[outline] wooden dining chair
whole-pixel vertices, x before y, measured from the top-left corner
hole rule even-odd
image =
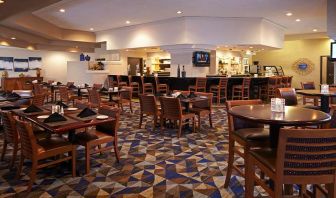
[[[206,92],[206,88],[207,78],[203,77],[198,77],[200,78],[196,78],[196,82],[195,85],[192,85],[188,87],[189,92],[190,91],[199,92]]]
[[[30,192],[34,183],[36,178],[36,174],[37,170],[51,165],[58,164],[62,162],[72,160],[72,176],[75,177],[76,175],[76,146],[71,144],[70,142],[60,137],[54,137],[37,141],[37,140],[33,132],[32,125],[26,121],[22,121],[17,118],[15,118],[16,127],[20,137],[21,147],[21,153],[19,166],[17,172],[17,176],[18,178],[21,174],[22,169],[24,160],[27,159],[31,160],[32,166],[30,174],[30,178],[27,191]],[[55,160],[45,162],[41,160],[54,157],[55,157]],[[69,154],[65,156],[64,154]]]
[[[88,97],[90,105],[93,108],[97,108],[103,105],[114,106],[117,104],[115,102],[103,101],[102,102],[100,94],[97,89],[91,88],[93,89],[88,89],[88,96],[90,97]]]
[[[298,102],[296,92],[294,88],[278,88],[276,91],[276,92],[275,96],[279,98],[284,98],[285,100],[285,105],[288,106],[294,106],[298,105]]]
[[[307,105],[305,104],[310,103],[314,105],[314,106],[318,106],[319,104],[319,98],[321,97],[315,96],[302,96],[303,104],[303,105]],[[300,85],[301,83],[301,88],[305,90],[312,90],[316,89],[315,84],[313,81],[308,81],[310,82],[301,82]]]
[[[120,112],[119,108],[116,108],[108,106],[100,106],[97,113],[111,117],[109,118],[114,118],[114,120],[108,123],[101,124],[97,125],[95,129],[90,129],[84,132],[76,133],[75,138],[75,143],[76,143],[85,147],[86,174],[90,174],[90,156],[94,154],[101,153],[105,151],[109,151],[114,148],[115,156],[118,163],[120,159],[119,155],[118,142],[118,134],[117,132],[119,128]],[[101,146],[105,144],[105,148]],[[113,146],[110,144],[112,142]]]
[[[160,98],[161,108],[161,116],[160,120],[161,130],[163,129],[163,124],[165,119],[173,120],[174,121],[178,121],[179,130],[178,131],[178,138],[181,136],[182,128],[184,125],[188,124],[190,120],[192,120],[193,126],[193,132],[195,132],[195,114],[193,113],[186,112],[182,111],[181,103],[179,98],[162,97]]]
[[[249,151],[254,148],[259,147],[266,147],[269,143],[269,130],[264,128],[264,124],[258,124],[258,123],[242,119],[235,117],[229,114],[229,110],[233,107],[243,105],[261,105],[263,101],[259,100],[242,100],[226,101],[226,109],[228,117],[229,141],[229,151],[228,164],[225,182],[224,186],[226,189],[229,185],[233,169],[237,171],[236,172],[244,177],[245,173],[240,169],[239,165],[235,165],[235,154],[243,158],[246,164],[246,156]],[[237,143],[241,146],[237,146],[236,144]]]
[[[142,92],[142,94],[151,93],[149,94],[154,94],[154,88],[152,83],[146,83],[144,78],[143,76],[139,77],[141,78]]]
[[[133,113],[132,102],[132,89],[133,91],[132,87],[123,87],[119,94],[118,100],[118,104],[121,108],[123,112],[124,110],[124,104],[128,104],[129,106],[129,110],[130,108],[131,113]]]
[[[95,89],[101,89],[103,86],[103,84],[99,84],[95,83],[96,84],[93,84],[92,88]]]
[[[268,80],[267,85],[261,87],[260,91],[260,95],[261,97],[266,98],[267,101],[270,101],[272,97],[273,98],[274,98],[276,94],[276,90],[279,88],[281,88],[281,77],[273,76],[274,77],[269,77]]]
[[[145,116],[153,116],[153,130],[155,130],[156,125],[161,114],[161,112],[157,104],[157,101],[155,96],[153,95],[147,95],[141,94],[139,95],[140,105],[140,117],[139,128],[141,128],[144,115]]]
[[[168,94],[168,91],[169,89],[167,84],[160,83],[159,78],[157,77],[153,77],[155,78],[155,82],[156,92],[158,94],[162,93],[160,94]]]
[[[213,93],[213,96],[216,100],[218,105],[219,103],[220,105],[220,101],[223,99],[227,100],[227,96],[228,82],[228,78],[220,78],[219,83],[218,85],[211,85],[210,88],[210,92]]]
[[[88,102],[81,100],[75,100],[74,103],[74,107],[81,109],[90,108],[91,108],[91,104]]]
[[[82,98],[80,97],[79,96],[74,94],[69,91],[68,87],[62,86],[63,87],[59,87],[59,92],[61,101],[67,103],[72,102],[74,105],[74,101]]]
[[[33,86],[33,91],[34,95],[39,95],[44,94],[45,96],[45,100],[46,98],[47,102],[49,101],[49,97],[50,97],[52,102],[53,100],[53,94],[46,88],[44,88],[42,84],[34,83]]]
[[[140,86],[138,82],[136,82],[132,81],[132,76],[130,75],[128,76],[129,82],[129,86],[132,87],[132,91],[133,95],[135,92],[137,95],[138,97],[140,93]]]
[[[250,98],[250,94],[251,78],[244,77],[241,85],[233,85],[232,90],[232,100],[236,99],[241,100],[249,100]]]
[[[74,82],[69,82],[71,81],[67,82],[66,87],[68,87],[68,88],[72,86],[74,86]]]
[[[121,76],[119,75],[116,76],[117,83],[117,87],[120,88],[127,86],[128,86],[127,82],[126,81],[122,81]]]
[[[192,107],[190,110],[190,112],[195,113],[195,114],[198,119],[197,118],[198,124],[198,128],[200,131],[201,127],[201,117],[206,116],[208,116],[209,120],[209,123],[210,127],[213,127],[212,122],[212,101],[213,95],[212,93],[198,92],[194,92],[194,93],[196,96],[205,97],[207,98],[207,100],[203,100],[195,102],[194,102]]]
[[[278,198],[283,197],[283,186],[287,184],[295,184],[300,185],[300,193],[301,197],[308,197],[306,186],[309,184],[324,184],[328,187],[328,197],[336,197],[336,168],[335,164],[336,158],[335,152],[336,142],[336,129],[281,129],[279,135],[278,146],[277,150],[267,149],[257,149],[253,150],[248,153],[247,172],[245,184],[246,186],[246,197],[253,197],[254,185],[260,186],[272,197]],[[262,179],[255,174],[256,169],[261,170],[266,176],[270,178],[273,184],[271,187]]]
[[[37,106],[42,106],[46,103],[44,103],[46,95],[44,94],[37,94],[39,95],[35,95],[33,96],[31,104],[33,104]]]

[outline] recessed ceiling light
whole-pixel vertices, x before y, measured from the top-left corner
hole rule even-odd
[[[330,39],[331,42],[335,42],[335,40],[334,39]]]
[[[58,11],[64,13],[65,11],[65,9],[61,9]]]
[[[90,28],[90,31],[93,31],[94,29],[95,28]]]
[[[4,3],[5,1],[4,0],[0,0],[0,4]]]
[[[126,23],[126,24],[130,24],[131,22],[127,20]]]
[[[253,46],[248,47],[251,49],[253,49]]]
[[[313,29],[314,32],[317,32],[317,29]]]
[[[182,14],[183,12],[179,10],[178,12],[177,10],[177,14]]]
[[[299,19],[294,20],[297,22],[300,22],[302,20],[298,18]]]
[[[11,37],[12,41],[13,40],[17,39],[15,37]]]
[[[287,12],[286,15],[287,16],[291,16],[294,15],[290,12]]]

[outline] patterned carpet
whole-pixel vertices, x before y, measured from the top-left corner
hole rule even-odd
[[[215,128],[210,128],[207,118],[202,121],[202,130],[195,133],[183,132],[181,138],[177,138],[177,131],[172,129],[162,131],[158,130],[152,131],[151,124],[151,119],[145,120],[146,126],[138,130],[139,116],[139,108],[137,103],[135,112],[131,114],[126,110],[122,117],[119,133],[119,145],[121,157],[121,162],[117,163],[113,152],[93,156],[91,162],[91,174],[84,176],[84,148],[79,146],[77,167],[82,175],[74,178],[66,167],[59,166],[43,169],[38,172],[37,180],[30,195],[25,192],[30,164],[27,160],[24,165],[24,175],[18,180],[14,179],[16,171],[7,169],[9,160],[10,148],[4,161],[0,162],[0,197],[122,197],[243,197],[244,191],[243,187],[244,181],[241,177],[233,176],[228,190],[223,187],[226,173],[228,150],[228,137],[225,108],[223,107],[214,108],[213,120]],[[260,192],[255,192],[257,196],[261,197]],[[0,141],[1,149],[3,141]]]

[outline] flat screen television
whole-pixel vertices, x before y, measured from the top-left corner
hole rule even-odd
[[[193,54],[193,65],[197,67],[210,67],[210,54],[209,52],[201,51],[195,51]]]
[[[332,61],[336,61],[336,42],[332,42],[331,45],[331,56],[330,56]]]

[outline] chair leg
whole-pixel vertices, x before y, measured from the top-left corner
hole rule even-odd
[[[132,104],[132,102],[130,100],[129,106],[131,113],[133,113]]]
[[[229,141],[229,146],[228,150],[229,152],[228,163],[226,177],[225,181],[224,188],[228,188],[230,181],[233,167],[234,159],[234,150],[235,142],[234,140],[230,138]]]
[[[201,116],[199,115],[197,115],[198,123],[198,129],[200,132],[201,128]]]
[[[14,164],[16,160],[17,153],[18,149],[18,144],[14,144],[13,153],[12,160],[11,161],[10,168],[13,168]]]
[[[75,177],[76,177],[76,146],[73,146],[72,153],[71,152],[72,156],[72,176]]]
[[[195,129],[196,127],[195,124],[196,126],[195,116],[193,119],[193,133],[195,133]]]
[[[86,158],[85,156],[86,164],[86,174],[89,174],[90,170],[90,145],[87,144],[85,147],[85,152]]]
[[[8,144],[6,140],[5,140],[3,144],[3,148],[1,156],[1,161],[5,160],[4,159],[5,154],[7,150],[7,144]]]
[[[139,129],[141,129],[143,117],[143,113],[140,113],[140,120],[139,125]]]
[[[153,125],[153,131],[154,131],[156,126],[157,120],[157,116],[154,116]]]
[[[18,166],[16,178],[19,179],[21,175],[23,165],[24,159],[24,157],[21,153],[20,158],[19,166]]]
[[[115,138],[114,145],[114,149],[116,157],[117,162],[119,163],[120,159],[119,151],[118,147],[118,143],[116,137]]]
[[[220,93],[220,89],[217,93],[217,105],[221,104],[220,103],[220,96],[221,98]]]
[[[210,112],[209,114],[209,121],[211,129],[213,126],[212,120],[212,116]]]
[[[254,192],[254,184],[255,170],[254,165],[252,159],[248,158],[246,159],[245,160],[245,168],[246,166],[245,173],[245,197],[255,197],[253,196]]]
[[[30,176],[30,180],[29,182],[27,191],[30,192],[32,189],[32,187],[34,183],[36,178],[37,166],[37,162],[35,159],[32,163],[32,166]]]
[[[182,120],[179,120],[179,125],[178,138],[180,138],[182,130],[182,125],[183,127]]]
[[[101,145],[99,145],[97,146],[100,151],[101,149],[102,148]],[[104,155],[102,154],[104,153],[100,152],[100,155]]]

